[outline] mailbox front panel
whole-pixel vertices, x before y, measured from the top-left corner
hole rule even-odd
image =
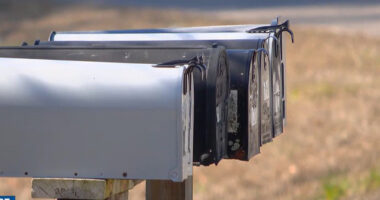
[[[262,145],[272,141],[273,133],[273,128],[272,108],[272,86],[271,81],[272,79],[271,66],[269,62],[269,56],[263,52],[258,52],[259,59],[260,73],[260,79],[259,83],[260,87],[260,102],[261,106],[260,111],[260,118],[261,126],[260,124],[261,143]]]
[[[249,72],[248,83],[248,128],[247,151],[247,156],[248,160],[256,154],[260,153],[261,139],[261,109],[261,104],[260,87],[261,85],[259,81],[261,76],[261,65],[260,67],[261,62],[259,61],[260,57],[256,52],[252,52],[251,56]]]
[[[228,130],[228,148],[229,158],[244,160],[248,160],[253,156],[260,152],[260,136],[259,123],[260,119],[259,108],[259,75],[258,57],[255,51],[249,50],[228,50],[227,52],[229,59],[230,72],[231,76],[230,87],[231,91],[230,92]]]
[[[266,45],[269,53],[269,61],[271,66],[272,72],[272,83],[273,95],[272,99],[273,105],[273,137],[277,136],[283,132],[283,106],[282,108],[283,102],[282,92],[283,82],[283,75],[281,69],[281,63],[282,65],[281,58],[281,54],[280,43],[279,45],[280,40],[276,41],[275,39],[271,38],[270,37],[267,41]]]
[[[0,176],[13,176],[81,178],[148,179],[170,179],[176,181],[181,181],[191,174],[192,161],[191,134],[192,117],[191,92],[183,93],[184,67],[170,68],[156,68],[151,64],[115,63],[11,58],[0,58],[0,120],[1,134],[0,147]]]

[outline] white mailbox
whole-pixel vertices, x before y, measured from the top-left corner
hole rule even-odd
[[[185,65],[168,68],[159,68],[152,64],[119,63],[55,60],[9,58],[0,58],[0,161],[0,176],[19,177],[25,176],[38,177],[90,178],[141,179],[169,179],[175,181],[182,181],[192,174],[193,102],[193,93],[188,84],[191,84],[191,74],[186,73],[189,66]]]

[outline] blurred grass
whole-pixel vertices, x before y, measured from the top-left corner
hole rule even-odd
[[[282,199],[286,200],[323,199],[380,199],[380,143],[380,106],[379,102],[380,96],[380,38],[371,37],[355,34],[338,34],[320,28],[316,29],[301,27],[294,27],[296,44],[287,43],[287,89],[288,101],[287,124],[285,133],[263,147],[261,153],[249,162],[223,161],[217,166],[194,168],[194,199],[206,200],[227,199],[245,200],[258,199]],[[89,6],[72,6],[48,11],[42,15],[14,20],[0,19],[0,45],[19,45],[23,41],[31,42],[35,39],[46,39],[51,30],[84,30],[113,29],[230,24],[238,24],[242,21],[220,20],[209,14],[193,11],[183,12],[175,10],[159,10],[140,8],[116,8]],[[30,179],[2,179],[0,181],[0,194],[17,194],[18,199],[30,199]],[[131,191],[131,199],[144,199],[144,183]],[[0,14],[7,17],[5,11]]]
[[[323,184],[323,188],[326,200],[335,200],[339,199],[344,196],[347,191],[348,187],[348,184],[346,180],[342,180],[336,181],[332,180],[328,180]]]
[[[353,196],[356,198],[380,189],[380,171],[375,168],[369,170],[363,174],[358,176],[353,176],[348,173],[336,172],[328,175],[321,180],[323,190],[323,194],[318,196],[317,199],[336,200],[343,199],[346,197]]]
[[[366,176],[365,183],[365,187],[367,190],[371,190],[380,188],[380,170],[376,169],[372,169],[367,177]]]

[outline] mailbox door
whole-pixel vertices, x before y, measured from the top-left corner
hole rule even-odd
[[[261,145],[272,141],[273,132],[272,111],[271,113],[272,106],[271,95],[272,97],[271,79],[272,81],[271,67],[269,61],[269,57],[266,53],[262,52],[258,52],[259,56],[258,55],[260,70],[260,102],[261,106],[260,111],[260,123]]]
[[[228,50],[227,54],[229,58],[230,74],[231,78],[230,87],[230,92],[228,128],[228,152],[229,158],[243,160],[247,160],[260,152],[260,138],[259,140],[260,132],[258,123],[259,121],[259,95],[258,80],[259,76],[258,69],[258,60],[256,54],[251,50]]]
[[[248,90],[248,129],[247,158],[248,160],[256,154],[260,153],[261,139],[261,128],[260,124],[261,120],[261,109],[260,86],[260,82],[259,82],[261,74],[261,68],[259,60],[259,56],[256,52],[251,53],[251,58],[249,71]]]
[[[268,49],[269,55],[270,60],[269,60],[272,70],[272,77],[273,99],[273,125],[274,123],[273,137],[277,136],[283,132],[283,118],[282,107],[283,103],[282,98],[283,100],[282,93],[282,82],[283,76],[281,70],[281,60],[280,43],[279,45],[280,40],[274,40],[273,38],[269,38],[267,42]]]

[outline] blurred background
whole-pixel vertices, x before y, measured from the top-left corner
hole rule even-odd
[[[291,44],[288,38],[286,49],[288,116],[285,132],[273,142],[263,146],[261,153],[249,162],[230,161],[224,160],[217,166],[194,168],[194,199],[207,200],[232,199],[236,200],[279,199],[290,200],[303,199],[362,199],[375,200],[380,199],[380,36],[380,2],[368,0],[357,1],[349,0],[323,1],[237,0],[194,0],[190,1],[180,0],[93,0],[89,1],[59,0],[0,0],[0,45],[19,45],[24,41],[32,44],[35,39],[47,40],[51,31],[143,28],[255,23],[268,23],[278,15],[290,20],[295,36],[295,43]],[[16,195],[16,199],[30,199],[31,179],[0,178],[0,195]],[[140,184],[130,192],[130,199],[135,200],[144,199],[145,184]]]

